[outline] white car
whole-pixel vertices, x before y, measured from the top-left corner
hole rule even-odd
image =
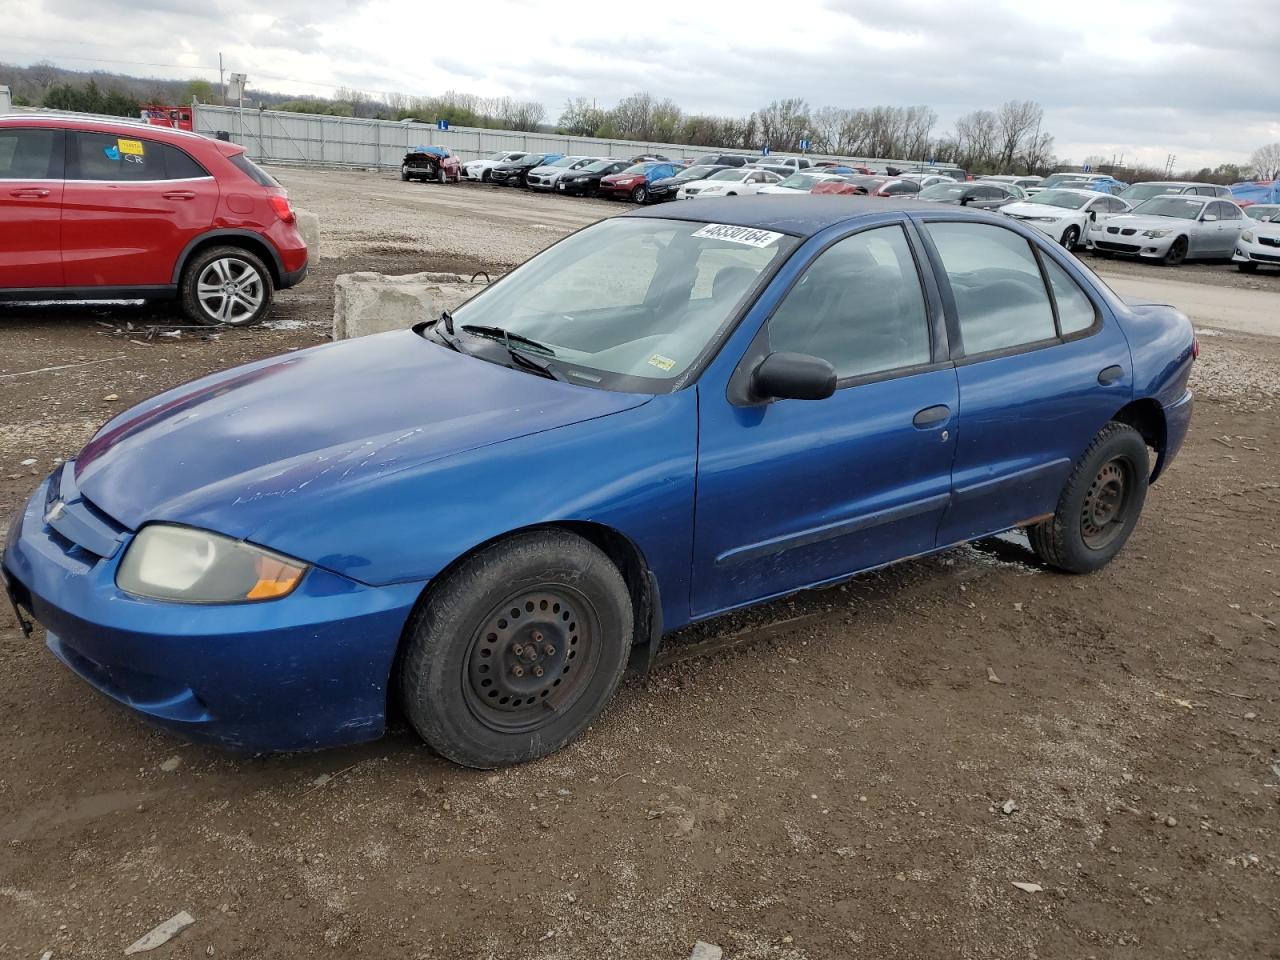
[[[843,175],[823,173],[815,168],[795,173],[777,183],[759,188],[757,192],[761,194],[792,195],[811,192],[814,186],[825,181],[840,180],[844,179]]]
[[[468,162],[462,165],[463,178],[480,181],[488,181],[493,167],[499,164],[518,160],[527,155],[527,151],[499,151],[486,157]]]
[[[784,178],[772,172],[747,166],[738,168],[729,168],[718,172],[704,180],[694,181],[681,186],[677,194],[677,199],[705,198],[755,194],[764,186],[780,183]]]
[[[1263,204],[1249,207],[1246,214],[1251,222],[1239,236],[1232,258],[1240,272],[1254,273],[1260,265],[1280,268],[1280,209],[1265,205],[1268,211],[1273,208],[1277,212],[1265,212]]]
[[[1026,200],[1009,204],[1001,208],[1001,212],[1039,230],[1069,250],[1075,250],[1087,237],[1091,224],[1104,222],[1117,214],[1127,213],[1131,209],[1128,203],[1108,194],[1082,189],[1060,188],[1045,190]]]
[[[1029,192],[1034,188],[1040,188],[1045,178],[1037,176],[993,175],[989,175],[976,178],[980,181],[988,181],[1006,185],[1012,185],[1021,189],[1025,192]]]
[[[764,165],[782,167],[786,167],[794,171],[812,167],[812,160],[803,157],[799,158],[769,155],[756,158],[748,165]]]
[[[606,158],[581,156],[566,156],[544,165],[535,168],[527,174],[526,182],[528,187],[535,190],[553,190],[562,176],[569,172]]]

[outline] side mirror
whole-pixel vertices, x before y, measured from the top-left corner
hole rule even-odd
[[[1088,214],[1089,220],[1096,222],[1097,218],[1097,210],[1090,210]]]
[[[1212,214],[1205,214],[1202,218],[1203,222],[1215,222],[1219,220],[1219,216]]]
[[[961,206],[967,206],[971,203],[974,198],[971,196],[963,196],[959,202]]]
[[[752,391],[755,396],[764,399],[786,399],[819,400],[832,396],[835,391],[837,378],[833,366],[825,360],[809,355],[787,352],[777,352],[769,355],[757,366],[752,375]]]

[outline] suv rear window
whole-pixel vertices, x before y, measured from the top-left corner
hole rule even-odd
[[[234,155],[230,159],[232,164],[257,184],[266,187],[274,187],[279,186],[278,181],[247,157],[244,153]]]

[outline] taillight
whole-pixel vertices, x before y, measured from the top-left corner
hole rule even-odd
[[[1193,335],[1193,339],[1192,356],[1193,360],[1198,360],[1200,353],[1200,347],[1197,336]]]
[[[284,196],[274,194],[269,197],[269,203],[279,219],[287,223],[294,222],[295,216],[289,203],[288,199]]]

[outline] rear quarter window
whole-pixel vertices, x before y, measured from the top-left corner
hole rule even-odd
[[[230,159],[232,164],[257,184],[266,187],[275,187],[280,185],[277,180],[248,158],[246,154],[242,153],[234,155]]]

